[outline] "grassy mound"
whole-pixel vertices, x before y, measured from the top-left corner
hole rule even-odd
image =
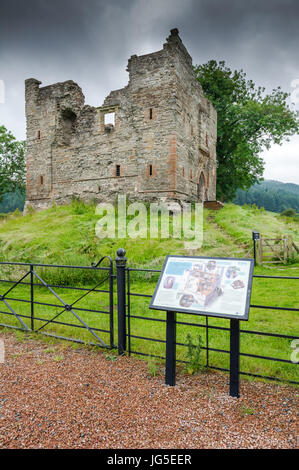
[[[66,264],[75,265],[90,265],[92,261],[96,261],[103,255],[115,256],[117,248],[122,247],[126,249],[131,266],[146,266],[153,267],[160,266],[166,254],[190,254],[184,245],[184,241],[175,238],[161,239],[100,239],[96,237],[95,226],[100,217],[95,214],[96,205],[92,204],[85,204],[79,201],[73,201],[70,205],[62,206],[54,206],[46,210],[29,214],[25,216],[18,212],[0,219],[0,261],[13,261]],[[236,256],[240,257],[251,256],[250,249],[252,245],[251,236],[251,230],[259,230],[263,236],[292,235],[295,241],[299,242],[299,224],[281,217],[276,214],[245,206],[241,207],[233,204],[227,204],[221,211],[204,210],[204,233],[203,246],[191,254],[210,256]]]

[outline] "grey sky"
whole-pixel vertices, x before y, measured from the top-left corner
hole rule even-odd
[[[299,110],[299,81],[292,89],[291,82],[299,78],[298,48],[299,44],[299,0],[91,0],[2,0],[0,8],[0,78],[5,84],[5,103],[0,105],[0,121],[20,139],[25,138],[24,95],[24,79],[32,77],[42,80],[43,86],[59,81],[74,79],[82,88],[88,104],[101,105],[106,95],[112,90],[126,86],[128,78],[126,67],[128,58],[133,54],[142,54],[160,50],[171,28],[178,26],[182,40],[193,58],[193,63],[203,63],[211,59],[224,60],[232,68],[242,69],[259,85],[266,86],[268,92],[280,85],[285,91],[294,92],[294,98],[298,101],[295,106]],[[298,161],[299,153],[299,136],[280,147],[276,146],[264,154],[266,165],[265,177],[299,183]]]

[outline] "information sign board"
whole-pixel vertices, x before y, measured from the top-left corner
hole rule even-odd
[[[202,315],[243,320],[248,320],[252,283],[252,279],[254,263],[253,259],[220,258],[175,256],[166,256],[161,274],[149,307],[153,309],[185,313],[196,313]]]

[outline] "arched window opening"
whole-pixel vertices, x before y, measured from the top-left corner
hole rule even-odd
[[[61,129],[60,140],[61,144],[65,145],[69,145],[72,137],[75,131],[75,128],[77,116],[70,108],[66,108],[61,110]]]
[[[199,180],[197,187],[198,196],[198,200],[203,202],[207,199],[206,198],[207,193],[206,195],[205,181],[205,177],[203,172],[201,172]]]
[[[62,111],[62,118],[64,122],[69,123],[72,125],[73,125],[77,117],[76,115],[71,109],[67,108],[63,110]]]

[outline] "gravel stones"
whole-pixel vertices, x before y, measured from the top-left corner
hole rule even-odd
[[[207,448],[295,448],[298,440],[298,390],[294,387],[241,380],[241,399],[228,397],[227,375],[213,372],[190,376],[178,371],[176,387],[164,386],[164,370],[154,378],[150,376],[148,364],[144,361],[131,357],[119,357],[113,362],[109,361],[102,350],[74,349],[66,343],[56,343],[51,354],[45,352],[49,345],[29,338],[19,343],[12,333],[0,333],[0,338],[4,340],[6,355],[4,364],[0,364],[0,448],[158,448],[170,449]],[[63,357],[58,363],[53,359],[58,353]]]

